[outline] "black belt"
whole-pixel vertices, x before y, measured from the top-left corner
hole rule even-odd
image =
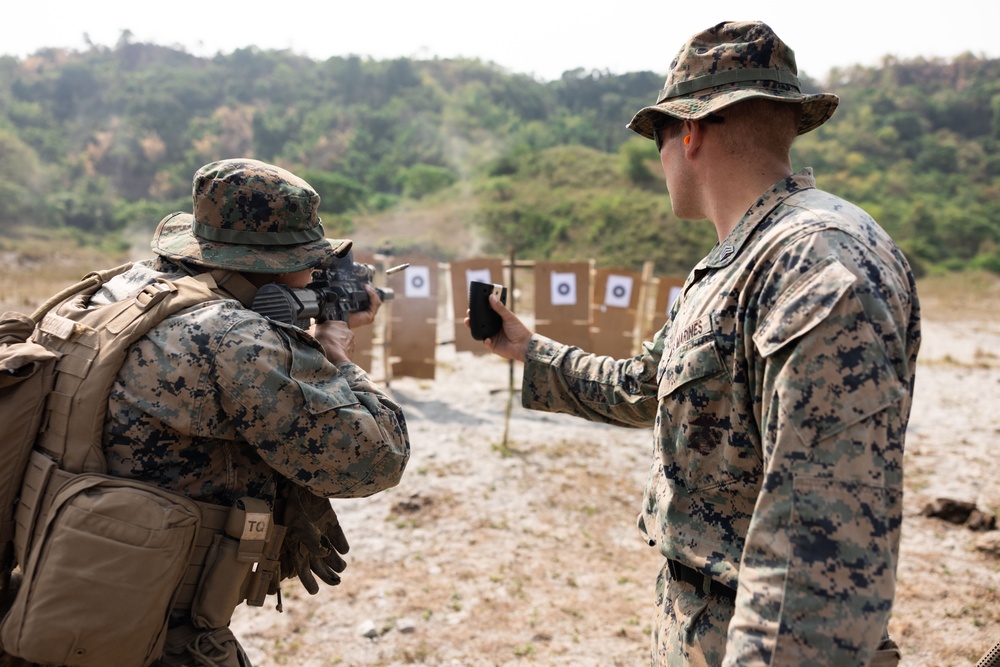
[[[736,591],[704,574],[675,560],[667,559],[667,569],[672,579],[688,583],[705,592],[709,592],[720,598],[727,600],[731,603],[735,604]]]

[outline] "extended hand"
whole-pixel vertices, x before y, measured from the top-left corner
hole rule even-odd
[[[483,341],[484,345],[492,352],[497,355],[506,358],[524,362],[532,333],[496,296],[491,294],[489,298],[490,305],[501,317],[503,321],[501,330],[494,336]],[[464,321],[466,326],[470,328],[470,318],[468,312]]]

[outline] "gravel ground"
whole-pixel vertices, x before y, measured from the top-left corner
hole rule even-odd
[[[651,450],[650,432],[590,424],[574,418],[525,411],[515,393],[508,421],[510,366],[504,361],[440,346],[435,380],[394,379],[389,389],[407,412],[414,449],[411,463],[400,486],[368,499],[333,501],[353,545],[343,583],[312,598],[288,582],[282,615],[268,609],[239,609],[233,625],[258,667],[297,666],[494,665],[606,666],[646,664],[654,583],[661,559],[639,539],[635,522]],[[1000,429],[1000,355],[1000,299],[995,288],[967,302],[938,287],[929,290],[924,305],[924,340],[907,447],[905,511],[897,599],[889,630],[904,650],[903,667],[972,666],[1000,637],[1000,531],[979,532],[920,514],[929,502],[941,496],[971,502],[987,512],[1000,513],[994,446]],[[512,374],[519,385],[519,365]]]

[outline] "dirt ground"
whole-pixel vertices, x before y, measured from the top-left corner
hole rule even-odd
[[[239,608],[232,625],[257,667],[396,666],[642,666],[647,659],[654,581],[661,559],[639,539],[635,522],[651,451],[651,433],[590,424],[573,418],[526,411],[509,391],[511,375],[518,387],[520,368],[495,358],[455,352],[453,344],[438,347],[435,380],[393,379],[388,389],[407,413],[414,454],[400,486],[370,498],[333,501],[352,546],[342,584],[310,597],[292,581],[284,584],[283,614],[271,608]],[[939,496],[968,501],[985,511],[1000,515],[995,444],[1000,434],[1000,279],[979,277],[922,280],[924,336],[906,454],[905,511],[897,597],[890,630],[903,649],[903,667],[971,666],[1000,639],[1000,531],[977,532],[920,514],[926,504]],[[35,256],[4,257],[17,276],[0,269],[0,309],[32,310],[40,293],[49,294],[82,274],[77,267],[39,250]]]
[[[661,558],[638,538],[635,521],[651,450],[650,432],[594,425],[573,418],[525,411],[516,395],[507,421],[510,367],[506,361],[460,352],[446,344],[439,346],[434,381],[396,378],[389,389],[406,410],[414,452],[400,486],[368,499],[333,501],[352,545],[343,583],[312,598],[290,583],[285,586],[284,611],[240,608],[233,625],[258,667],[465,665],[627,666],[646,665],[654,583]],[[938,496],[973,502],[983,511],[1000,513],[994,446],[1000,432],[1000,289],[995,281],[955,283],[938,279],[924,287],[924,341],[907,444],[905,511],[897,600],[889,630],[903,649],[903,667],[972,666],[1000,637],[1000,531],[980,532],[920,515],[925,505]],[[520,367],[512,372],[518,386]]]

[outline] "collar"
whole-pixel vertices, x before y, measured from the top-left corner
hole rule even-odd
[[[779,181],[767,191],[763,193],[749,209],[728,236],[714,247],[695,269],[712,269],[728,266],[740,252],[748,239],[763,221],[770,215],[773,210],[789,198],[799,192],[816,187],[812,168],[808,167]]]

